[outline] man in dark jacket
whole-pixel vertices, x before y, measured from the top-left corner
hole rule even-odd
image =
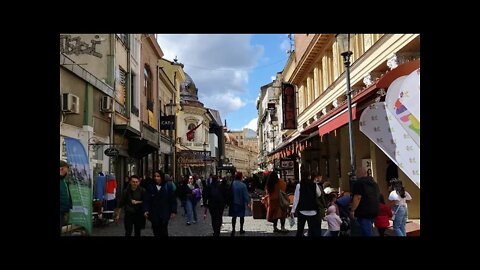
[[[375,217],[378,215],[379,209],[379,194],[380,194],[378,185],[371,176],[367,176],[367,172],[363,168],[359,168],[357,171],[357,179],[353,186],[353,195],[351,213],[351,217],[355,216],[356,221],[359,226],[361,236],[372,236],[372,228]]]
[[[225,208],[226,202],[227,193],[229,192],[229,188],[226,185],[225,181],[219,181],[217,176],[214,174],[211,178],[211,183],[206,185],[204,189],[203,198],[203,205],[205,208],[205,215],[207,208],[210,212],[213,231],[213,236],[217,237],[220,236],[220,232],[221,226],[223,222],[223,213]]]
[[[143,229],[145,224],[145,219],[144,214],[142,210],[142,206],[144,198],[146,194],[145,189],[140,186],[140,178],[136,175],[131,175],[128,187],[123,191],[119,201],[115,222],[118,223],[120,215],[122,208],[126,209],[125,210],[124,222],[125,230],[125,236],[130,237],[134,228],[136,238],[141,236],[141,229]]]
[[[177,202],[173,185],[169,182],[166,181],[164,173],[161,171],[156,171],[154,174],[154,182],[147,186],[146,193],[146,197],[143,202],[143,208],[144,216],[149,219],[152,224],[153,233],[155,237],[168,236],[168,225],[170,218],[175,218],[177,211]]]
[[[68,214],[70,210],[71,208],[72,210],[72,201],[68,185],[65,179],[68,174],[69,167],[68,163],[62,160],[60,160],[60,234],[63,226],[66,222],[67,217],[68,219]]]

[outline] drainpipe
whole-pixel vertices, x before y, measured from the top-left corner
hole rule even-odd
[[[111,68],[113,72],[113,111],[111,114],[110,138],[109,142],[109,146],[113,148],[114,142],[114,128],[116,100],[115,101],[116,93],[116,63],[115,59],[116,55],[116,34],[111,34],[110,43],[110,51],[112,54],[112,68]],[[113,163],[112,157],[109,157],[109,172],[111,175],[112,171]]]
[[[161,151],[160,143],[161,143],[160,129],[161,105],[162,104],[158,104],[158,115],[157,128],[158,144],[159,148],[157,154],[157,170],[160,169]],[[157,95],[156,102],[159,103],[160,101],[160,93],[159,80],[160,68],[157,63],[156,67],[157,73]]]

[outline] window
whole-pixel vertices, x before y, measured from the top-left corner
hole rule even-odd
[[[137,79],[137,75],[132,72],[131,75],[131,81],[132,85],[131,90],[131,113],[137,116],[139,116],[138,102],[138,98]]]
[[[128,36],[130,35],[126,34],[117,34],[117,35],[122,42],[125,47],[128,48],[129,48],[129,40]]]
[[[137,61],[138,47],[138,43],[136,39],[135,40],[135,35],[132,35],[130,47],[131,49],[131,55],[135,61],[136,59]]]
[[[128,114],[127,113],[127,108],[125,103],[126,101],[126,96],[127,82],[128,76],[126,71],[120,66],[118,68],[118,84],[116,88],[116,95],[118,102],[119,106],[119,110],[115,109],[119,112],[124,115]]]
[[[152,78],[150,70],[148,66],[146,65],[145,64],[144,71],[144,94],[146,95],[147,99],[147,109],[153,112],[153,99],[152,82]]]

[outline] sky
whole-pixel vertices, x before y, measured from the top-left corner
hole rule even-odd
[[[257,118],[256,101],[259,95],[260,87],[269,83],[275,78],[276,73],[282,71],[288,58],[287,52],[290,48],[290,41],[287,34],[158,34],[157,39],[164,54],[164,58],[171,61],[176,57],[180,63],[184,64],[184,71],[189,74],[198,89],[199,100],[207,107],[220,111],[222,121],[227,120],[227,126],[229,130],[240,130],[244,128],[257,129]]]

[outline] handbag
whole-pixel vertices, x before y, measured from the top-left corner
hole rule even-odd
[[[396,214],[398,211],[400,207],[400,206],[399,204],[396,210],[393,214],[391,218],[392,221],[396,220],[395,219]]]
[[[292,228],[295,224],[295,219],[293,215],[293,214],[289,216],[288,221],[289,219],[290,228]]]
[[[280,207],[283,209],[287,209],[289,207],[290,203],[290,201],[287,194],[284,191],[280,190]]]

